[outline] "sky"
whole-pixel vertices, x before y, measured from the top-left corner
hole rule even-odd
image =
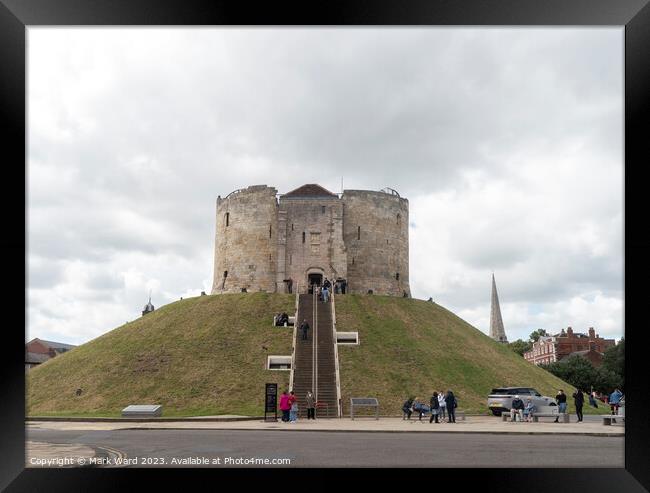
[[[285,193],[306,183],[317,183],[331,190],[393,188],[410,201],[410,284],[413,298],[432,299],[487,334],[489,330],[491,279],[494,272],[507,339],[525,339],[538,327],[554,333],[569,326],[582,333],[592,326],[602,336],[619,339],[624,335],[623,300],[623,28],[44,28],[28,28],[27,319],[26,336],[79,345],[139,317],[150,293],[155,307],[212,290],[216,197],[250,185],[267,184]]]

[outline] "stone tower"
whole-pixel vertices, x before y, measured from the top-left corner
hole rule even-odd
[[[243,292],[306,292],[311,284],[320,284],[327,278],[344,284],[348,293],[369,293],[409,297],[408,201],[391,188],[380,191],[346,190],[341,194],[335,194],[316,184],[306,184],[284,194],[278,194],[276,189],[265,185],[252,186],[231,193],[224,198],[217,198],[214,270],[212,294]]]
[[[496,285],[493,273],[492,278],[491,310],[490,319],[490,337],[499,342],[508,343],[502,319]]]

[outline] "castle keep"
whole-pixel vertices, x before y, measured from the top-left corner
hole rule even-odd
[[[293,292],[307,293],[310,284],[320,285],[326,276],[330,281],[345,280],[347,293],[369,293],[399,296],[410,296],[409,278],[408,201],[391,188],[380,191],[345,190],[340,195],[332,193],[317,184],[307,184],[280,196],[275,188],[264,185],[252,186],[232,192],[224,198],[217,197],[216,214],[215,264],[212,294],[261,291],[287,293],[292,285]]]

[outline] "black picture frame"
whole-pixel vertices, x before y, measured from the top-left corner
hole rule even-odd
[[[12,281],[26,278],[26,216],[14,213],[21,198],[26,207],[26,113],[25,84],[26,28],[30,26],[79,25],[97,26],[114,25],[315,25],[523,26],[625,26],[625,321],[632,328],[626,332],[626,403],[625,468],[587,469],[448,469],[427,471],[416,481],[421,488],[443,487],[439,481],[452,480],[454,493],[471,480],[479,489],[490,491],[607,491],[614,492],[650,490],[648,392],[644,359],[644,330],[640,315],[647,295],[643,288],[649,272],[650,236],[647,225],[643,172],[649,160],[647,140],[650,135],[650,7],[647,0],[415,0],[404,2],[380,0],[331,1],[314,3],[289,1],[260,3],[196,0],[0,0],[0,100],[5,188],[2,192],[4,229],[0,245],[4,261],[5,313],[18,313],[26,303],[26,291],[20,292]],[[130,491],[133,476],[169,481],[169,470],[45,469],[24,469],[25,423],[25,378],[22,358],[23,334],[16,323],[5,325],[1,378],[4,397],[0,406],[0,488],[9,491]],[[287,477],[299,489],[301,480],[324,481],[340,484],[341,478],[326,471],[273,470],[278,481]],[[182,470],[184,487],[190,478],[206,487],[206,473],[218,474],[219,480],[236,479],[236,471],[204,471]],[[390,470],[372,470],[372,477],[380,481],[395,475]],[[411,472],[400,475],[400,482],[414,486]],[[264,473],[246,469],[246,479],[260,478]]]

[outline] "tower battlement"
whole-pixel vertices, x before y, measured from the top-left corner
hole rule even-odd
[[[410,296],[409,276],[408,201],[394,191],[345,190],[339,196],[316,184],[307,184],[278,197],[277,189],[264,185],[256,185],[234,191],[223,198],[217,197],[214,272],[212,294],[247,291],[286,292],[294,291],[307,292],[310,283],[320,284],[326,277],[332,281],[345,280],[346,292]]]

